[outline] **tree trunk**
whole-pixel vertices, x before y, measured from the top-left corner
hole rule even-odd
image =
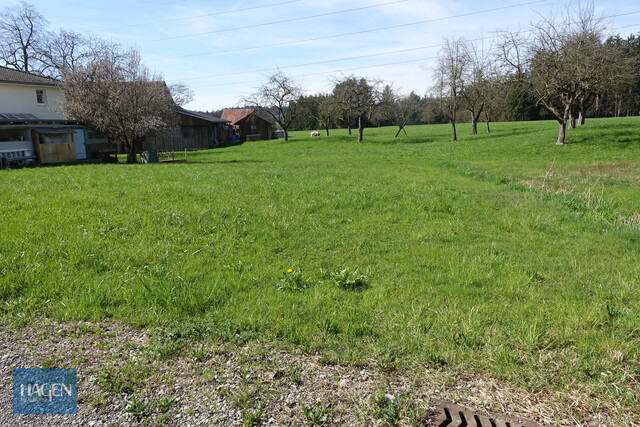
[[[362,142],[363,141],[363,137],[364,123],[362,119],[362,116],[359,116],[358,119],[358,142]]]
[[[472,111],[471,118],[471,124],[472,126],[471,135],[477,135],[477,119],[475,115]]]
[[[581,126],[583,126],[585,123],[585,115],[583,111],[581,110],[579,113],[578,121],[578,125]]]
[[[283,137],[283,141],[288,141],[288,133],[287,129],[283,129],[284,136]]]
[[[490,133],[490,123],[488,119],[485,123],[486,123],[486,129],[487,133]]]
[[[395,138],[397,138],[402,130],[404,129],[404,126],[398,126],[398,129],[394,137]],[[405,133],[406,135],[406,130]]]
[[[556,143],[556,145],[564,145],[565,141],[567,124],[567,120],[569,115],[569,108],[565,107],[563,118],[559,123],[559,132],[558,139]]]
[[[352,134],[351,124],[349,124],[347,125],[348,129],[348,135],[351,136]]]
[[[576,120],[575,116],[573,112],[570,112],[569,115],[569,129],[575,129],[576,127]]]
[[[455,121],[451,121],[452,129],[452,139],[453,141],[457,141],[457,137]]]
[[[566,121],[562,121],[559,125],[559,132],[558,139],[556,143],[556,145],[564,145],[565,141],[566,131]]]
[[[136,164],[137,162],[137,157],[136,146],[134,142],[129,148],[127,155],[126,163],[129,164]]]
[[[329,128],[328,123],[326,126],[325,124],[325,130],[327,138],[329,135]]]

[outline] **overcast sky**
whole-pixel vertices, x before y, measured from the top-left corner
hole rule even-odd
[[[36,9],[49,20],[51,29],[65,28],[84,33],[91,33],[120,44],[139,48],[145,63],[152,71],[160,72],[168,83],[184,82],[195,92],[195,100],[186,108],[203,111],[237,106],[240,98],[254,91],[264,77],[278,67],[287,74],[298,79],[309,94],[331,91],[331,78],[350,74],[384,80],[400,92],[424,94],[431,85],[431,70],[443,37],[489,38],[495,31],[525,29],[533,22],[558,10],[558,1],[500,0],[496,1],[368,0],[248,0],[244,1],[192,0],[89,1],[85,0],[30,0]],[[623,35],[640,32],[640,3],[628,1],[594,1],[597,14],[608,16],[617,15],[607,20],[613,32]],[[16,1],[0,0],[1,7],[16,5]]]

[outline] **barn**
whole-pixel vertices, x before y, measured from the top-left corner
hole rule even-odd
[[[176,112],[179,116],[180,122],[179,128],[167,134],[161,135],[148,136],[146,142],[146,149],[152,151],[163,152],[188,151],[215,148],[228,139],[228,135],[230,131],[230,125],[229,121],[206,114],[187,110],[180,107],[176,107]]]
[[[273,139],[273,130],[274,122],[257,113],[255,109],[249,108],[241,109],[225,109],[222,113],[221,118],[230,122],[233,127],[233,130],[238,141],[268,140]]]

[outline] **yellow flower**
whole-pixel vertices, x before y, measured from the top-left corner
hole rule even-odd
[[[293,271],[293,269],[288,269],[287,271],[288,273],[292,273]]]

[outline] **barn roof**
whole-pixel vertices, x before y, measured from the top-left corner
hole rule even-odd
[[[224,120],[226,120],[234,124],[236,124],[245,119],[255,113],[257,116],[270,123],[273,124],[273,121],[259,114],[255,109],[249,108],[243,109],[227,109],[223,110],[221,117]]]
[[[229,120],[222,119],[211,115],[195,112],[184,109],[180,107],[176,107],[176,111],[177,113],[196,118],[214,123],[221,124],[229,123]]]
[[[59,81],[29,73],[0,66],[0,83],[24,84],[46,86],[58,86]]]

